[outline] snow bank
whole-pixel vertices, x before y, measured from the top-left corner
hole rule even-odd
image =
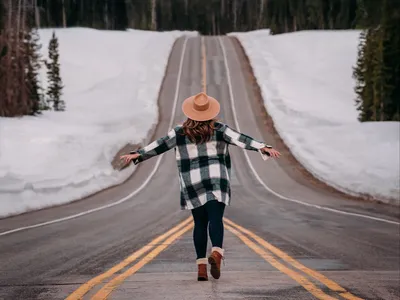
[[[294,155],[310,172],[320,179],[342,191],[355,195],[366,195],[385,202],[400,204],[399,193],[399,152],[400,122],[381,122],[361,123],[357,121],[358,113],[354,104],[355,94],[353,89],[356,82],[352,79],[352,68],[356,62],[359,31],[308,31],[270,36],[268,30],[259,30],[254,32],[232,34],[240,40],[250,60],[263,95],[265,105],[279,133]]]
[[[133,171],[134,167],[128,168],[121,172],[114,171],[110,163],[118,150],[128,143],[141,143],[158,120],[157,98],[170,52],[175,39],[184,34],[196,35],[198,33],[172,32],[163,33],[132,30],[121,32],[75,28],[56,30],[60,45],[61,73],[65,87],[63,96],[67,108],[65,112],[45,112],[41,117],[0,118],[0,217],[12,215],[76,200],[113,185],[123,182]],[[40,30],[43,56],[47,58],[47,47],[53,31],[49,30]],[[45,69],[41,78],[45,81]]]

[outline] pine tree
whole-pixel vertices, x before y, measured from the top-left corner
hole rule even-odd
[[[360,40],[358,48],[358,57],[356,66],[353,70],[353,76],[356,80],[355,91],[357,95],[356,102],[357,109],[360,111],[359,118],[360,121],[377,121],[379,118],[380,107],[379,109],[380,90],[379,90],[381,75],[378,55],[379,45],[379,28],[375,29],[370,29],[363,31],[360,35]]]
[[[379,27],[374,29],[369,29],[365,46],[365,86],[363,94],[364,109],[365,117],[363,121],[377,121],[379,114],[379,101],[380,93],[378,89],[380,85],[379,57],[378,59],[377,54],[378,56],[379,38],[380,34],[379,31]]]
[[[42,92],[43,90],[40,85],[38,77],[38,74],[41,67],[40,62],[41,57],[40,52],[41,46],[39,43],[39,36],[37,28],[33,28],[27,35],[26,43],[27,49],[27,83],[29,90],[31,102],[31,114],[34,115],[38,114],[42,110],[48,109],[48,105],[44,102],[44,98]]]
[[[372,69],[373,95],[373,100],[372,121],[383,121],[382,111],[382,107],[383,103],[382,100],[384,97],[384,88],[383,57],[382,31],[382,27],[378,26],[378,28],[374,29],[371,41],[371,48],[374,43],[374,54],[372,58],[371,65]]]
[[[47,73],[49,82],[49,85],[47,93],[48,97],[48,102],[52,104],[54,111],[65,111],[65,102],[61,99],[63,86],[62,81],[60,75],[59,52],[58,46],[59,46],[57,38],[54,31],[52,37],[49,44],[49,56],[50,62],[46,62],[47,69],[48,69]]]
[[[31,110],[31,104],[29,96],[29,91],[26,78],[27,74],[26,70],[28,69],[26,57],[27,53],[25,38],[27,30],[29,32],[29,24],[27,24],[27,6],[21,1],[10,1],[1,8],[6,9],[2,14],[2,28],[0,28],[0,49],[1,53],[0,64],[0,116],[10,117],[19,116],[30,114]]]
[[[365,59],[366,37],[367,33],[366,31],[362,31],[359,38],[358,53],[357,61],[356,65],[353,69],[353,77],[356,81],[355,92],[357,96],[356,100],[356,106],[358,111],[360,111],[359,118],[360,121],[364,121],[367,117],[366,116],[366,109],[363,99],[364,99],[365,83],[366,79],[365,78],[366,69]]]
[[[400,23],[400,3],[398,2],[385,0],[382,6],[383,13],[382,22],[382,26],[383,30],[382,35],[382,54],[383,92],[381,110],[382,120],[390,120],[399,121],[400,117],[400,99],[399,95],[400,77],[400,41],[399,37]]]
[[[400,114],[399,88],[400,84],[400,40],[399,36],[400,24],[400,2],[388,0],[383,0],[379,9],[375,8],[373,0],[364,0],[359,8],[358,15],[358,25],[368,28],[366,36],[362,35],[360,39],[360,44],[357,65],[354,71],[353,75],[356,80],[356,90],[357,95],[356,104],[360,113],[359,120],[364,121],[381,121],[400,120]]]

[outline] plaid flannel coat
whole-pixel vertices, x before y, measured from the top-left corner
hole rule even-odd
[[[131,152],[141,154],[134,162],[135,165],[150,158],[161,154],[169,150],[174,148],[175,152],[179,176],[180,190],[180,202],[182,210],[189,209],[193,209],[203,205],[208,201],[215,200],[229,205],[231,196],[230,180],[231,176],[231,162],[228,147],[230,145],[235,145],[245,149],[260,152],[264,160],[267,159],[267,155],[259,150],[267,145],[252,138],[236,131],[225,124],[217,122],[215,124],[216,129],[210,141],[197,145],[191,142],[185,134],[181,125],[179,125],[168,132],[168,135],[153,142],[141,149]]]

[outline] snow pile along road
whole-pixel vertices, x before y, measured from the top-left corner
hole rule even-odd
[[[133,30],[122,32],[76,28],[72,29],[55,29],[60,45],[61,73],[65,87],[63,99],[66,103],[66,112],[46,112],[40,117],[0,118],[0,217],[7,216],[54,205],[70,202],[124,181],[133,171],[133,166],[121,172],[115,171],[110,164],[116,152],[128,143],[140,143],[146,138],[149,131],[157,122],[158,116],[157,98],[167,64],[169,55],[176,38],[184,34],[197,35],[197,33],[175,32],[152,32]],[[47,48],[53,29],[40,30],[43,56],[47,57]],[[41,77],[45,81],[45,69]]]
[[[360,123],[357,119],[358,113],[355,106],[354,80],[352,78],[352,68],[356,62],[359,31],[308,31],[270,36],[268,29],[245,33],[233,33],[241,42],[249,58],[263,95],[265,105],[274,122],[277,130],[296,158],[316,177],[344,192],[355,195],[366,195],[385,202],[400,204],[399,192],[399,150],[400,122],[372,122]]]

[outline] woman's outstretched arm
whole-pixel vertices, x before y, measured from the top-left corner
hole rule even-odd
[[[274,157],[279,157],[280,153],[272,148],[272,147],[247,135],[239,132],[229,127],[228,125],[224,124],[223,128],[222,126],[224,140],[228,143],[234,145],[244,149],[260,152],[262,154],[266,153]]]
[[[121,159],[124,159],[127,163],[132,160],[136,164],[142,162],[150,158],[161,154],[169,150],[174,148],[176,145],[176,133],[175,129],[171,129],[166,136],[160,138],[146,146],[142,148],[135,151],[130,152],[130,155],[121,156]]]

